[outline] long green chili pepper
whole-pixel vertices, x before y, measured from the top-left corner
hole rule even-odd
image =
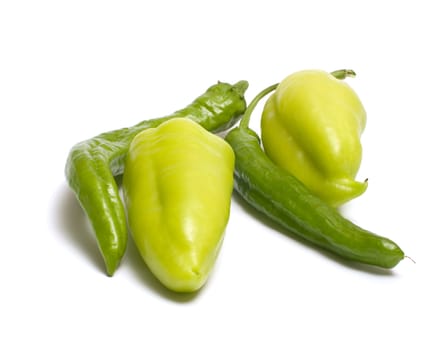
[[[275,89],[278,83],[260,92],[249,105],[239,126],[234,128],[227,134],[225,139],[233,148],[235,155],[235,190],[253,207],[287,229],[293,234],[344,258],[385,268],[391,268],[395,266],[404,258],[404,254],[397,244],[387,238],[379,236],[359,227],[345,218],[334,208],[330,206],[313,194],[295,177],[273,163],[262,150],[258,135],[248,127],[250,117],[257,103],[266,95]]]
[[[157,126],[166,121],[173,118],[188,118],[198,123],[208,130],[214,132],[226,130],[236,123],[246,109],[244,94],[248,86],[247,81],[241,81],[234,85],[219,83],[210,87],[205,93],[193,101],[190,105],[166,117],[144,121],[130,128],[125,128],[101,134],[95,137],[77,144],[71,149],[66,163],[65,174],[69,185],[75,193],[77,198],[88,217],[96,236],[100,251],[104,259],[107,275],[112,276],[117,268],[125,252],[127,243],[127,232],[125,212],[114,177],[123,173],[125,157],[132,140],[140,131]]]

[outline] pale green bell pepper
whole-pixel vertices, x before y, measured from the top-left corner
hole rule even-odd
[[[155,128],[147,129],[136,136],[132,142],[127,156],[123,181],[123,187],[129,226],[136,245],[143,259],[152,272],[165,287],[177,292],[193,292],[199,289],[205,284],[214,265],[221,247],[230,212],[231,197],[233,188],[234,155],[230,146],[220,137],[209,132],[196,123],[188,119],[172,119]]]
[[[355,180],[362,159],[362,149],[360,138],[366,124],[366,112],[357,94],[342,78],[354,73],[346,70],[329,73],[319,70],[305,70],[294,73],[283,80],[269,98],[264,107],[261,122],[262,142],[266,153],[274,163],[290,172],[300,180],[315,194],[331,205],[336,207],[364,193],[367,187],[367,181],[359,182]]]

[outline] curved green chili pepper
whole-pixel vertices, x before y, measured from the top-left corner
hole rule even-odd
[[[219,83],[210,87],[205,93],[192,102],[189,106],[166,117],[144,121],[130,128],[125,128],[101,134],[95,137],[77,144],[71,149],[66,163],[65,172],[67,180],[88,217],[94,231],[100,250],[105,262],[107,274],[112,276],[117,268],[126,249],[127,239],[127,232],[125,212],[114,177],[123,173],[126,154],[132,139],[140,132],[148,128],[156,127],[162,123],[173,118],[188,118],[198,123],[208,130],[214,132],[225,130],[234,125],[246,109],[244,94],[248,86],[247,81],[241,81],[234,85]]]
[[[306,186],[295,177],[283,169],[275,165],[267,156],[261,148],[259,137],[248,126],[250,116],[254,108],[261,98],[275,89],[278,83],[259,93],[249,105],[239,126],[230,131],[225,139],[233,148],[235,155],[235,190],[253,207],[287,229],[294,234],[342,257],[352,260],[385,268],[392,268],[404,258],[404,254],[397,244],[389,239],[374,234],[357,226],[345,218],[335,209],[308,190]]]

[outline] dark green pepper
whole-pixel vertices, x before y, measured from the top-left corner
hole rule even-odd
[[[229,128],[236,123],[246,108],[244,94],[249,84],[245,81],[241,81],[234,85],[219,83],[210,87],[205,93],[192,102],[189,106],[166,117],[144,121],[130,128],[125,128],[101,134],[95,137],[77,144],[71,149],[66,163],[65,172],[67,180],[88,217],[94,231],[100,250],[105,262],[107,274],[112,276],[119,264],[125,252],[127,243],[127,232],[125,210],[118,192],[118,187],[114,177],[123,173],[125,160],[132,139],[140,132],[148,128],[156,127],[164,122],[173,118],[188,118],[196,122],[211,132],[218,132]]]
[[[334,208],[315,195],[299,180],[285,170],[275,165],[267,156],[261,148],[259,137],[248,126],[251,113],[261,98],[276,88],[277,84],[259,93],[249,105],[239,126],[230,131],[226,136],[226,140],[233,148],[235,155],[235,190],[253,207],[287,229],[292,233],[312,243],[347,259],[385,268],[392,268],[404,258],[404,254],[397,244],[389,239],[374,234],[354,224],[345,218]]]

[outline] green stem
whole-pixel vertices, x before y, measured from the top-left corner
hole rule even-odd
[[[337,70],[330,73],[332,75],[336,78],[341,80],[346,78],[347,77],[355,77],[356,75],[356,73],[352,70],[344,69],[340,69],[342,70]]]
[[[243,95],[247,89],[249,85],[247,81],[243,80],[242,80],[237,83],[233,85],[233,89],[237,91],[238,94]]]
[[[240,122],[239,127],[242,129],[246,129],[248,128],[251,115],[256,106],[262,98],[268,94],[276,89],[279,84],[279,83],[275,84],[274,84],[263,90],[257,95],[255,97],[249,104]]]

